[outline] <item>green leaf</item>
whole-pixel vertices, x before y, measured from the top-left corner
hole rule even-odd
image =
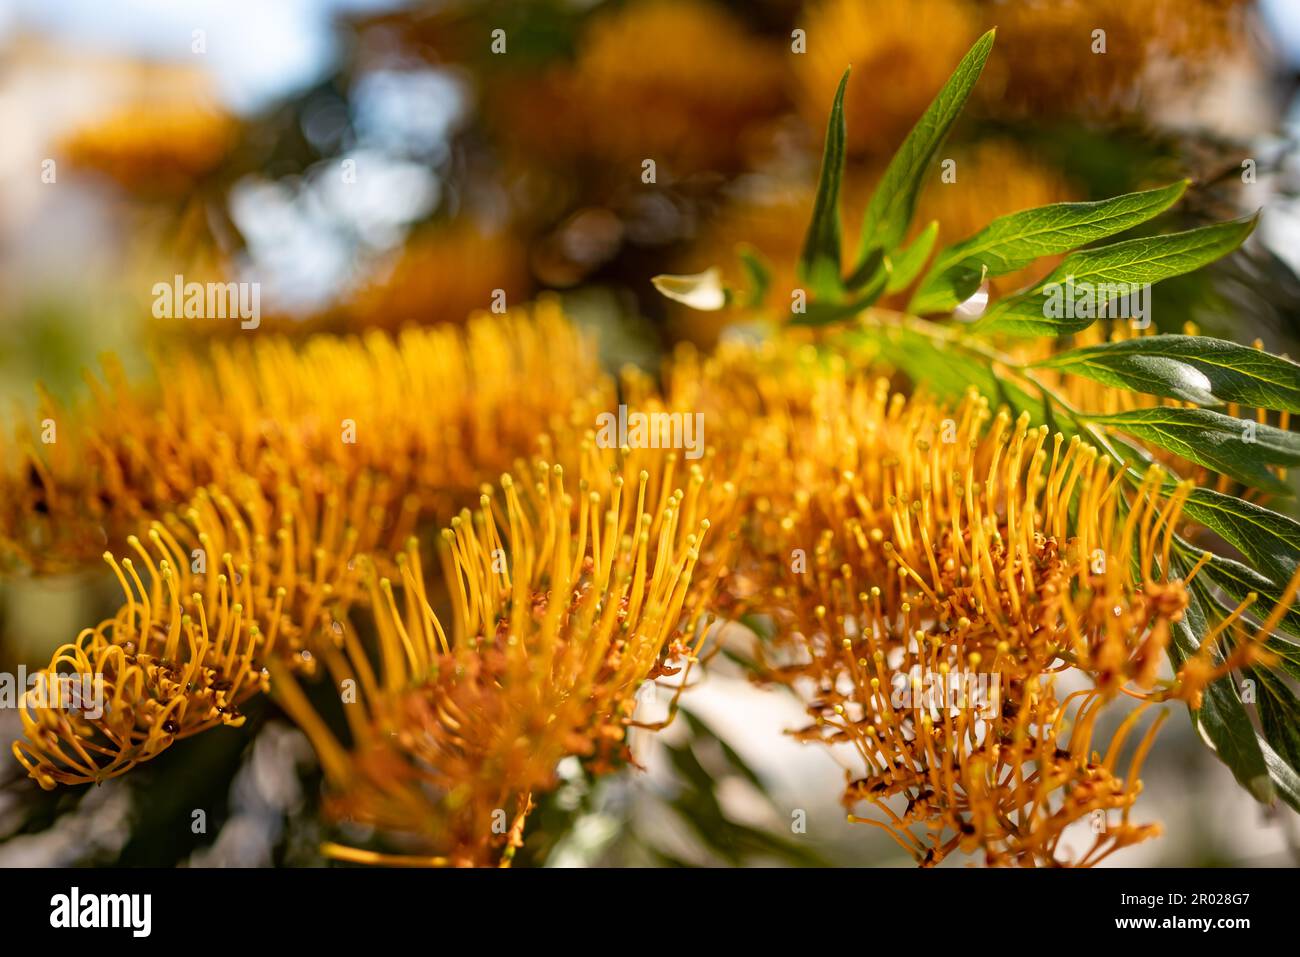
[[[935,219],[927,225],[911,244],[891,258],[891,274],[886,287],[886,293],[893,293],[908,287],[920,272],[928,259],[937,239],[939,224]]]
[[[797,313],[790,321],[790,325],[799,326],[823,326],[853,318],[871,305],[883,289],[888,273],[882,270],[871,285],[860,297],[848,302],[841,303],[812,301],[805,304],[805,313]]]
[[[1040,397],[1032,395],[1012,380],[997,374],[984,362],[958,351],[942,347],[930,338],[904,326],[894,326],[880,330],[873,338],[882,356],[914,382],[941,398],[958,400],[972,385],[995,406],[1006,404],[1015,416],[1028,411],[1033,425],[1046,424],[1070,437],[1075,432],[1064,424],[1052,420],[1049,408]]]
[[[1264,615],[1271,614],[1281,600],[1284,587],[1278,585],[1248,566],[1216,554],[1199,574],[1232,600],[1234,607],[1253,593],[1258,597],[1254,608]],[[1279,624],[1279,628],[1300,638],[1300,610],[1292,609],[1285,614]]]
[[[923,386],[939,398],[954,400],[960,398],[972,385],[993,404],[1000,400],[998,379],[988,365],[964,354],[940,347],[928,337],[903,326],[891,326],[879,330],[877,340],[883,356],[918,386]]]
[[[1267,409],[1300,412],[1300,364],[1253,348],[1210,337],[1178,335],[1154,335],[1090,346],[1060,354],[1034,364],[1090,378],[1114,387],[1206,405],[1220,405],[1229,401]]]
[[[845,289],[852,292],[865,286],[883,291],[884,285],[882,277],[887,281],[891,263],[882,249],[875,249],[868,256],[844,281]]]
[[[1258,689],[1257,706],[1264,737],[1279,755],[1294,769],[1300,768],[1300,701],[1288,687],[1280,675],[1263,668],[1254,668],[1244,673],[1254,680]]]
[[[1192,491],[1183,508],[1183,514],[1217,533],[1251,560],[1257,568],[1277,585],[1283,586],[1289,582],[1300,562],[1300,523],[1270,510],[1235,497],[1204,488],[1197,488]]]
[[[1246,614],[1248,620],[1260,621],[1276,609],[1283,590],[1250,568],[1216,554],[1201,570],[1201,579],[1193,586],[1200,589],[1201,597],[1225,616],[1233,614],[1239,605],[1249,599],[1252,603]],[[1300,616],[1289,602],[1276,630],[1263,638],[1264,645],[1278,656],[1278,669],[1300,681],[1300,642],[1294,637],[1300,634]],[[1194,552],[1183,539],[1176,537],[1179,560],[1187,562],[1188,568],[1195,561]]]
[[[1264,642],[1266,648],[1278,656],[1279,664],[1276,666],[1293,679],[1300,681],[1300,646],[1285,636],[1275,633]]]
[[[1288,805],[1300,813],[1300,774],[1284,760],[1266,743],[1261,742],[1260,747],[1277,792]]]
[[[738,255],[745,271],[748,282],[748,294],[746,298],[746,306],[751,309],[755,309],[762,305],[770,287],[771,271],[769,265],[756,248],[744,243],[738,250]]]
[[[694,309],[704,311],[717,311],[727,305],[731,297],[730,291],[723,285],[720,272],[717,267],[712,267],[702,273],[687,275],[655,275],[651,280],[656,289],[667,298],[680,302]]]
[[[869,303],[854,302],[841,304],[813,302],[806,303],[806,312],[796,313],[790,321],[791,326],[823,326],[850,319],[859,314]]]
[[[1136,238],[1097,248],[1079,251],[1067,256],[1051,274],[1030,289],[995,303],[975,326],[980,332],[1030,336],[1055,336],[1078,332],[1094,323],[1100,313],[1115,314],[1117,301],[1130,287],[1143,287],[1195,270],[1226,255],[1238,247],[1253,230],[1258,219],[1257,215],[1171,234]],[[1094,301],[1090,303],[1085,294],[1091,291]]]
[[[1264,739],[1260,746],[1278,794],[1293,808],[1300,812],[1300,713],[1300,701],[1290,689],[1281,675],[1267,669],[1257,668],[1245,671],[1245,675],[1253,679],[1258,690],[1257,707]]]
[[[991,30],[977,40],[909,134],[887,168],[866,210],[857,258],[860,265],[875,248],[890,253],[901,244],[913,216],[925,172],[963,108],[968,97],[983,68],[993,46],[995,31]]]
[[[1261,803],[1271,803],[1274,793],[1269,772],[1257,739],[1254,727],[1239,697],[1231,676],[1227,675],[1212,683],[1203,693],[1201,706],[1196,715],[1196,723],[1213,744],[1217,755],[1232,771],[1237,780]]]
[[[718,798],[718,782],[724,778],[738,776],[745,779],[771,802],[761,779],[723,739],[697,718],[688,714],[689,738],[680,746],[667,745],[665,749],[681,785],[668,804],[700,841],[702,847],[735,866],[767,858],[797,866],[828,866],[812,848],[774,833],[731,820]]]
[[[1236,479],[1254,488],[1284,494],[1290,492],[1287,486],[1264,466],[1300,464],[1300,434],[1202,409],[1158,407],[1089,417],[1092,422],[1112,427],[1174,453],[1184,459]]]
[[[776,624],[770,615],[758,612],[754,612],[741,616],[739,623],[754,633],[760,641],[766,642],[772,640],[776,633]],[[734,649],[723,647],[723,655],[738,660],[732,653]]]
[[[1162,188],[1128,194],[1097,202],[1059,203],[1009,214],[998,218],[972,236],[942,251],[909,304],[909,311],[919,315],[950,311],[970,295],[969,277],[986,269],[988,276],[1004,275],[1026,267],[1040,257],[1057,255],[1119,233],[1159,215],[1181,197],[1189,182],[1184,180]]]
[[[1218,758],[1231,770],[1238,782],[1262,803],[1270,803],[1274,794],[1269,771],[1252,724],[1229,674],[1211,684],[1203,694],[1200,708],[1192,711],[1193,722],[1213,748]],[[1170,653],[1176,667],[1198,650],[1202,636],[1208,634],[1209,627],[1204,606],[1198,597],[1195,583],[1182,619],[1174,623],[1173,642]]]
[[[698,741],[712,741],[720,750],[729,770],[737,773],[751,784],[772,806],[776,807],[765,784],[754,769],[721,737],[706,723],[686,708],[681,708],[680,713],[686,721],[694,739]]]
[[[846,69],[837,88],[828,122],[820,174],[812,215],[799,261],[797,273],[800,281],[808,283],[817,298],[830,298],[841,292],[841,234],[839,204],[839,192],[844,170],[846,129],[843,108],[843,100],[849,73]]]
[[[1216,554],[1202,569],[1203,582],[1197,582],[1204,598],[1225,615],[1231,615],[1247,598],[1252,602],[1244,620],[1250,625],[1257,624],[1276,610],[1283,589],[1248,567]],[[1293,637],[1300,631],[1300,615],[1289,602],[1275,631],[1264,637],[1264,645],[1278,655],[1280,660],[1278,667],[1300,680],[1300,642]],[[1191,563],[1193,551],[1184,540],[1175,536],[1181,558]]]

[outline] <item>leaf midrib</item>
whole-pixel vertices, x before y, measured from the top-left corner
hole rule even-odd
[[[1062,233],[1080,225],[1097,225],[1111,220],[1123,218],[1125,214],[1131,214],[1131,210],[1121,210],[1095,219],[1081,221],[1075,224],[1059,225],[1018,234],[1009,238],[990,237],[986,242],[964,249],[960,245],[952,247],[957,253],[950,253],[949,257],[941,259],[935,271],[940,273],[950,265],[960,263],[973,256],[996,249],[998,245],[1009,245],[1022,241],[1053,234]],[[1096,204],[1079,204],[1082,205],[1102,205],[1106,201],[1100,201]],[[1008,218],[1019,214],[1011,214]]]

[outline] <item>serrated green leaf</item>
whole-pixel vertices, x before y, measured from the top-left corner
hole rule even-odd
[[[1026,267],[1038,258],[1064,253],[1123,231],[1157,216],[1180,198],[1189,183],[1185,180],[1166,187],[1128,194],[1096,202],[1060,203],[1013,213],[993,220],[983,230],[941,252],[909,304],[909,311],[919,315],[950,311],[969,296],[969,277],[985,269],[988,276],[1001,276]]]
[[[1089,417],[1092,422],[1114,428],[1171,452],[1189,461],[1241,481],[1254,488],[1284,494],[1290,490],[1265,465],[1291,465],[1300,463],[1300,434],[1202,409],[1158,407]]]
[[[717,267],[712,267],[702,273],[687,275],[671,275],[663,274],[652,277],[651,281],[657,290],[666,297],[700,311],[714,311],[722,309],[730,300],[730,292],[723,284],[720,272]]]
[[[1139,288],[1195,270],[1226,255],[1238,247],[1254,229],[1259,215],[1210,225],[1178,233],[1136,238],[1071,254],[1043,280],[1028,290],[994,303],[975,326],[981,333],[999,333],[1022,336],[1056,336],[1078,332],[1093,324],[1103,311],[1113,315],[1118,298],[1128,287]],[[1075,297],[1082,300],[1076,312],[1087,312],[1091,315],[1068,315],[1070,288],[1076,290]],[[1091,289],[1096,300],[1089,306],[1083,293]]]
[[[891,265],[891,274],[886,286],[886,293],[893,293],[904,289],[911,284],[924,266],[932,251],[938,235],[939,222],[933,219],[906,248],[889,258]]]
[[[828,122],[820,174],[811,218],[797,269],[798,278],[809,285],[815,296],[821,299],[832,298],[841,292],[841,233],[839,203],[839,193],[844,170],[846,129],[843,108],[843,100],[849,73],[847,68],[839,83],[833,102]]]
[[[1198,487],[1191,492],[1183,507],[1183,514],[1216,532],[1246,556],[1276,585],[1285,585],[1295,572],[1300,559],[1300,523],[1273,511],[1235,497]]]
[[[1300,364],[1263,351],[1216,338],[1180,335],[1158,335],[1135,338],[1080,348],[1037,362],[1036,367],[1051,368],[1093,379],[1112,386],[1209,406],[1232,402],[1269,409],[1300,413]]]
[[[866,212],[856,261],[860,266],[876,248],[889,254],[900,245],[911,221],[926,170],[944,141],[951,127],[961,112],[993,46],[995,31],[991,29],[976,41],[912,130],[892,159],[873,195]]]

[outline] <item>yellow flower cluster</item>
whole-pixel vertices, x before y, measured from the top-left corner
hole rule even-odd
[[[755,616],[772,626],[754,654],[765,680],[788,686],[804,699],[811,721],[799,737],[850,749],[860,769],[842,796],[852,819],[882,825],[924,866],[962,850],[997,865],[1088,865],[1159,830],[1129,821],[1157,718],[1121,769],[1128,739],[1147,708],[1177,699],[1196,707],[1206,686],[1232,669],[1270,661],[1262,642],[1294,598],[1299,576],[1262,628],[1249,628],[1250,599],[1217,620],[1176,673],[1161,670],[1203,560],[1179,579],[1170,556],[1191,483],[1170,484],[1157,466],[1136,482],[1081,437],[1052,432],[970,393],[954,404],[893,391],[848,340],[836,352],[781,334],[757,346],[728,341],[707,357],[682,346],[658,379],[630,370],[615,387],[595,371],[585,342],[545,306],[531,319],[478,320],[463,334],[309,340],[299,352],[273,339],[236,363],[225,350],[149,431],[170,496],[193,486],[188,506],[139,497],[130,515],[154,513],[146,539],[125,538],[136,559],[108,557],[128,599],[118,614],[56,653],[47,673],[102,675],[107,707],[90,717],[80,701],[26,700],[18,757],[43,786],[104,780],[207,727],[240,722],[239,704],[266,687],[305,730],[321,758],[336,819],[379,829],[372,847],[330,842],[326,852],[345,861],[478,866],[512,860],[535,797],[553,786],[558,762],[575,754],[597,773],[624,765],[640,687],[668,675],[682,688],[715,619]],[[642,413],[702,413],[711,439],[696,460],[662,448],[615,448],[592,426],[616,396]],[[425,575],[418,524],[467,503],[441,533],[442,590]],[[1096,728],[1123,697],[1141,701],[1098,753]],[[332,430],[349,408],[376,445],[351,449]],[[1067,828],[1087,822],[1096,837],[1081,854],[1061,842]],[[203,431],[223,393],[230,432]],[[319,670],[334,688],[314,695],[299,681]],[[480,475],[510,454],[495,487]],[[44,489],[79,488],[75,469]],[[374,626],[359,629],[348,613],[356,606]]]
[[[299,348],[275,338],[250,346],[216,342],[207,361],[192,357],[161,400],[118,381],[113,422],[106,402],[51,444],[49,460],[29,440],[19,475],[36,473],[40,482],[13,481],[5,490],[50,503],[34,526],[15,521],[7,540],[46,560],[43,532],[70,520],[82,523],[63,540],[85,547],[120,536],[133,557],[106,555],[126,600],[116,615],[55,652],[44,678],[92,676],[104,683],[97,709],[78,696],[26,695],[17,757],[43,787],[104,781],[209,728],[242,723],[240,704],[268,688],[299,718],[320,750],[339,808],[398,833],[415,829],[425,845],[455,863],[488,863],[506,852],[492,818],[509,793],[518,799],[518,824],[565,754],[580,754],[598,771],[621,765],[640,684],[691,666],[705,637],[704,600],[725,572],[730,535],[704,552],[710,521],[734,521],[736,485],[711,478],[712,456],[683,468],[673,450],[605,447],[593,429],[597,411],[614,404],[613,384],[596,369],[589,345],[550,303],[531,315],[473,320],[463,331],[431,330],[353,339],[311,338]],[[313,675],[322,659],[331,677],[360,679],[363,708],[346,712],[354,738],[346,752],[306,707],[294,675]],[[456,514],[443,536],[452,627],[443,631],[412,533],[428,519],[444,519],[477,492],[478,511]],[[378,639],[378,677],[347,613],[354,604],[369,609]],[[394,771],[398,757],[432,774],[419,782]],[[431,766],[424,751],[440,742],[457,760]],[[479,482],[486,471],[504,467],[499,496]],[[106,500],[126,507],[81,511],[78,504]],[[19,503],[9,503],[10,519],[30,517]],[[399,575],[400,607],[387,574]],[[71,548],[60,560],[73,565],[81,555]],[[547,456],[523,465],[528,450]],[[392,558],[394,539],[408,545]]]
[[[1123,776],[1116,769],[1134,715],[1119,727],[1104,759],[1092,753],[1093,727],[1104,706],[1121,694],[1151,702],[1182,698],[1196,707],[1206,686],[1233,668],[1269,659],[1258,637],[1250,637],[1240,620],[1247,603],[1220,622],[1175,676],[1160,671],[1199,565],[1183,580],[1171,574],[1170,550],[1189,482],[1169,492],[1158,468],[1135,491],[1123,474],[1081,439],[1034,427],[972,393],[955,406],[893,392],[850,360],[775,341],[760,348],[726,345],[701,362],[687,353],[668,386],[675,399],[724,421],[724,433],[745,436],[747,517],[727,598],[717,604],[770,617],[776,635],[757,649],[768,679],[794,688],[806,701],[813,722],[800,737],[852,747],[863,772],[847,786],[844,801],[850,808],[868,804],[878,817],[857,817],[887,827],[921,864],[935,864],[955,850],[981,851],[989,864],[1089,864],[1158,830],[1128,822],[1154,723]],[[1103,823],[1091,848],[1067,859],[1057,844],[1068,825]],[[1057,687],[1084,679],[1084,689],[1060,696]],[[735,432],[725,425],[727,415],[749,427]],[[1280,611],[1257,632],[1270,634]]]
[[[42,787],[102,782],[158,755],[175,741],[216,726],[243,724],[238,705],[267,686],[266,664],[274,655],[309,673],[313,668],[312,631],[342,617],[357,589],[350,565],[359,550],[372,549],[380,527],[371,483],[362,481],[345,496],[336,488],[324,494],[286,481],[269,500],[248,476],[231,483],[230,494],[219,487],[200,490],[188,508],[150,523],[147,547],[133,534],[127,544],[138,560],[104,554],[122,588],[126,601],[116,615],[56,651],[45,673],[51,679],[25,694],[21,712],[26,739],[13,745],[15,755]],[[91,676],[103,682],[93,709],[83,696],[54,695],[58,676]]]
[[[322,482],[321,473],[334,469],[353,479],[368,472],[380,475],[390,545],[399,550],[417,513],[445,520],[482,481],[507,469],[518,455],[530,453],[554,416],[568,416],[576,400],[601,397],[611,386],[600,375],[592,343],[564,319],[556,302],[546,301],[507,316],[472,319],[465,326],[368,333],[361,337],[316,336],[299,345],[284,337],[213,341],[206,356],[183,354],[155,364],[153,384],[133,385],[116,363],[110,364],[104,381],[90,380],[91,400],[67,412],[46,396],[36,419],[18,424],[10,447],[0,446],[0,564],[53,571],[89,564],[106,548],[116,548],[143,522],[182,505],[199,488],[243,474],[253,475],[270,495],[285,478],[297,483]]]
[[[574,489],[563,466],[536,459],[520,476],[504,475],[498,491],[484,492],[477,512],[463,511],[442,534],[452,611],[451,625],[445,629],[430,604],[414,541],[399,560],[400,583],[368,575],[379,640],[378,670],[350,631],[336,647],[324,648],[324,661],[341,695],[352,744],[342,745],[288,675],[273,670],[277,692],[317,747],[331,788],[330,809],[343,819],[380,828],[404,849],[397,855],[330,844],[328,852],[339,859],[392,864],[481,865],[511,859],[534,795],[552,786],[558,762],[577,754],[599,772],[626,760],[626,728],[633,723],[636,693],[647,679],[689,671],[706,637],[705,601],[714,589],[719,562],[709,522],[733,513],[737,491],[732,483],[715,484],[697,467],[675,488],[673,456],[647,450],[600,450],[586,437]],[[708,547],[714,574],[696,578]]]

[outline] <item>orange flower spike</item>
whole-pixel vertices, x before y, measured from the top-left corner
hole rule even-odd
[[[57,651],[40,681],[57,688],[75,679],[96,690],[93,703],[31,694],[25,698],[25,739],[14,746],[27,770],[43,785],[89,783],[107,779],[159,754],[177,740],[216,726],[243,724],[238,706],[267,687],[265,668],[272,654],[284,656],[294,667],[310,672],[315,660],[305,652],[317,629],[331,617],[326,606],[346,607],[356,593],[347,566],[320,560],[326,548],[311,538],[301,546],[317,555],[311,580],[290,579],[287,589],[271,568],[287,568],[285,555],[301,545],[283,525],[272,549],[263,533],[250,534],[250,528],[267,528],[274,509],[259,493],[237,501],[220,490],[197,494],[184,522],[173,515],[148,527],[148,544],[132,534],[126,541],[140,563],[105,552],[105,558],[123,590],[124,604],[113,618],[81,633],[76,642]],[[346,547],[356,536],[318,512],[333,535],[330,548]],[[65,741],[72,751],[57,746],[55,738]]]
[[[1061,823],[1086,812],[1087,803],[1068,800],[1072,781],[1114,790],[1076,757],[1064,761],[1046,731],[1063,711],[1052,694],[1050,675],[1073,664],[1091,670],[1097,691],[1070,746],[1086,746],[1089,714],[1131,682],[1150,689],[1185,599],[1184,583],[1155,578],[1183,496],[1165,496],[1154,472],[1134,493],[1090,446],[1030,426],[1027,416],[991,415],[986,402],[972,395],[950,408],[921,397],[903,398],[874,385],[871,402],[857,404],[864,383],[833,363],[794,374],[765,351],[723,350],[720,364],[694,393],[700,406],[719,413],[750,400],[732,394],[733,384],[771,375],[772,383],[758,388],[771,413],[752,409],[755,459],[744,479],[753,560],[742,548],[730,580],[740,612],[749,606],[775,615],[777,640],[759,653],[772,679],[810,689],[810,724],[801,739],[853,742],[867,774],[844,793],[847,804],[905,793],[911,807],[905,819],[929,833],[922,860],[934,864],[954,848],[983,846],[993,862],[1051,862]],[[968,674],[1000,682],[999,710],[981,718],[953,697]],[[928,708],[897,708],[889,701],[897,689],[917,693],[912,673],[924,675],[941,697]],[[1139,574],[1132,574],[1128,554],[1138,557]]]
[[[298,345],[274,336],[206,344],[203,351],[155,361],[154,385],[129,385],[115,360],[108,361],[104,382],[92,381],[91,400],[64,411],[43,399],[36,419],[21,414],[12,452],[0,462],[0,563],[43,572],[85,566],[107,546],[116,551],[139,523],[181,508],[205,487],[216,483],[237,500],[248,496],[234,487],[247,475],[267,497],[287,496],[286,483],[304,491],[333,485],[338,499],[315,501],[298,519],[329,538],[340,521],[360,530],[359,551],[373,551],[366,536],[386,535],[385,552],[397,552],[420,517],[444,521],[487,480],[533,449],[555,416],[607,402],[614,386],[600,371],[593,343],[566,321],[556,300],[544,300],[504,317],[479,315],[462,327],[411,329],[392,335],[376,332],[360,337],[312,336]],[[32,424],[49,418],[58,427],[57,443],[37,443]],[[251,535],[271,530],[254,520]]]
[[[281,700],[336,767],[331,774],[331,808],[386,831],[404,832],[428,853],[413,854],[411,861],[480,864],[511,861],[521,833],[518,815],[509,840],[491,826],[493,810],[514,803],[524,815],[533,795],[553,787],[556,763],[574,753],[601,770],[626,757],[626,729],[632,722],[637,688],[661,673],[676,672],[664,659],[685,647],[707,597],[691,580],[698,563],[709,562],[706,513],[729,510],[736,490],[729,483],[717,487],[702,470],[693,495],[699,525],[688,531],[679,520],[689,495],[674,488],[661,495],[666,507],[656,533],[645,504],[653,490],[667,488],[668,458],[651,450],[585,450],[580,458],[577,496],[566,493],[564,467],[540,460],[525,468],[539,479],[530,485],[503,477],[504,515],[499,515],[485,491],[478,514],[461,513],[444,532],[443,560],[454,616],[450,633],[418,591],[418,548],[410,542],[400,562],[404,602],[394,595],[397,586],[365,569],[378,622],[381,680],[359,681],[369,719],[364,733],[350,714],[353,742],[347,747],[331,737],[309,706],[286,668],[276,664],[272,689],[289,688]],[[346,630],[340,661],[322,651],[332,678],[369,671],[365,652]],[[630,470],[640,483],[637,512],[628,504],[625,522],[641,532],[635,537],[617,534],[623,477]],[[344,850],[331,850],[359,861],[376,852]],[[606,535],[596,535],[594,518],[604,513]],[[581,533],[583,512],[588,513],[588,534]]]

